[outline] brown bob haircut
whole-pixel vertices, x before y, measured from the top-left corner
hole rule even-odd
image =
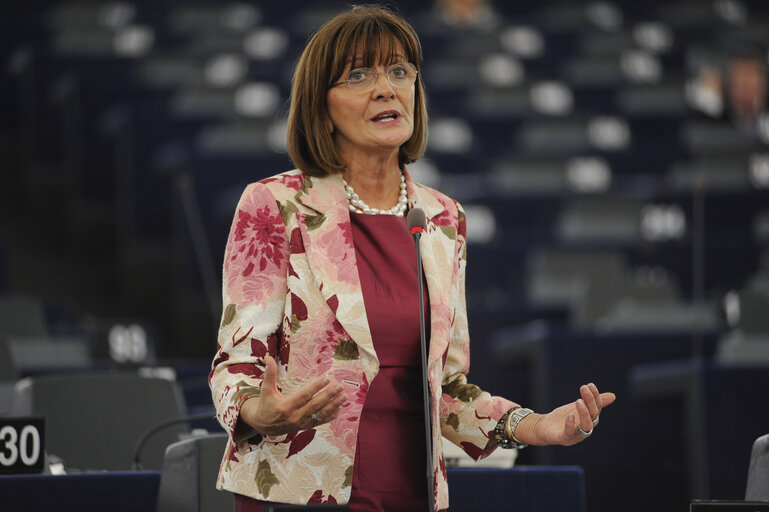
[[[397,54],[405,52],[405,58],[419,69],[422,58],[421,45],[414,29],[402,16],[382,6],[362,5],[336,15],[322,26],[310,39],[299,59],[294,70],[287,130],[288,153],[295,166],[311,176],[322,176],[344,172],[346,165],[339,153],[327,123],[328,115],[327,94],[331,85],[340,79],[348,60],[361,59],[364,66],[389,65],[402,60]],[[399,152],[399,165],[415,162],[423,153],[427,142],[427,112],[420,72],[415,85],[414,129],[411,138],[401,145]]]

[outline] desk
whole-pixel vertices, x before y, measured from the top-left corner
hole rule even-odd
[[[502,510],[514,510],[518,512],[585,512],[584,472],[581,468],[572,466],[521,466],[508,469],[476,468],[448,468],[450,512],[472,512]]]
[[[646,408],[640,408],[630,398],[628,374],[635,365],[688,357],[691,352],[691,336],[681,332],[659,333],[598,333],[554,327],[544,323],[534,323],[524,328],[501,330],[494,334],[494,352],[500,368],[509,370],[519,382],[522,372],[529,378],[528,396],[519,389],[503,389],[500,394],[538,411],[545,412],[578,398],[578,385],[593,381],[603,390],[617,393],[617,402],[606,410],[595,436],[573,447],[532,447],[520,452],[518,460],[527,464],[550,466],[578,465],[584,468],[587,485],[587,508],[592,512],[636,512],[685,510],[689,498],[683,491],[686,485],[683,475],[683,459],[680,441],[670,436],[656,436],[656,443],[643,442],[649,436],[649,418],[664,418],[663,429],[675,432],[681,429],[683,414],[678,403],[649,403]],[[705,354],[713,354],[716,335],[708,332],[703,341]]]
[[[0,477],[0,509],[4,512],[52,511],[57,512],[155,512],[161,473],[156,471],[121,472],[79,473],[59,476],[45,475],[17,475]],[[474,512],[510,509],[511,495],[516,497],[515,512],[585,512],[584,475],[580,467],[516,467],[508,469],[478,468],[448,468],[451,506],[450,512]]]
[[[20,475],[0,476],[0,510],[6,512],[151,512],[155,510],[161,473],[157,471],[107,471],[101,472],[64,475]]]
[[[676,402],[683,412],[685,468],[690,497],[696,499],[740,500],[744,498],[752,444],[756,438],[769,432],[769,409],[766,405],[766,394],[769,389],[769,367],[753,366],[726,366],[707,361],[686,360],[663,363],[639,365],[631,371],[630,382],[633,398],[640,404],[639,408],[648,410],[661,402]],[[658,437],[676,435],[673,431],[656,433]]]

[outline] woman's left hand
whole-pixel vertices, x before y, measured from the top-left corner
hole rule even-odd
[[[600,393],[595,384],[591,383],[580,387],[581,398],[573,402],[559,407],[547,414],[539,416],[531,429],[527,429],[533,438],[531,444],[542,445],[560,445],[567,446],[575,444],[587,438],[593,433],[593,429],[598,425],[600,414],[603,408],[614,402],[616,398],[615,394],[610,392]]]

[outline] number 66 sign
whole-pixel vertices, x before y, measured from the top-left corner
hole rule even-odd
[[[34,418],[28,417],[0,418],[0,474],[29,473],[39,473],[43,471],[45,455],[44,434],[44,419],[40,417]]]

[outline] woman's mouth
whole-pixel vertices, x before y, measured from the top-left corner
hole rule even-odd
[[[383,122],[389,122],[399,119],[400,115],[397,111],[393,110],[389,110],[387,111],[381,112],[375,116],[371,120],[376,123]]]

